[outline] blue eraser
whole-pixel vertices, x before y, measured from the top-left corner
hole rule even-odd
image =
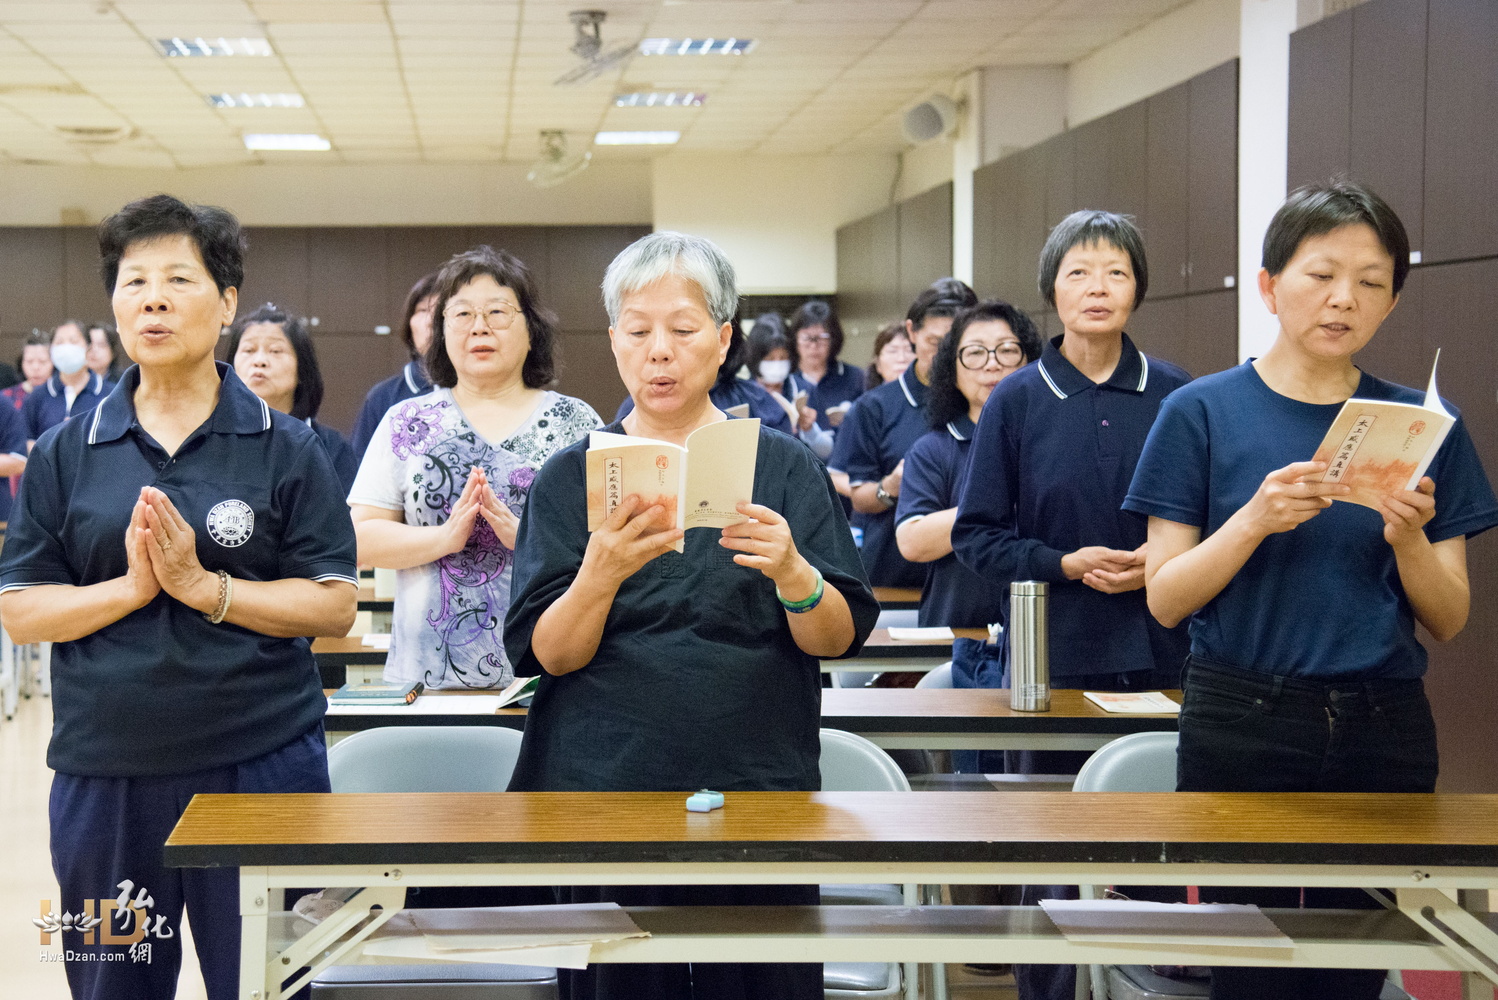
[[[725,799],[723,793],[714,791],[707,789],[702,789],[696,794],[702,796],[707,796],[711,798],[712,802],[712,807],[715,809],[723,807]]]
[[[710,794],[697,793],[689,796],[686,800],[686,810],[694,812],[710,812],[714,807],[714,800]]]

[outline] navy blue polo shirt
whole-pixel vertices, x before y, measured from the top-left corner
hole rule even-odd
[[[916,377],[913,364],[896,380],[881,385],[860,395],[837,434],[828,469],[848,474],[850,485],[876,483],[895,469],[914,443],[929,430],[925,409],[927,387]],[[894,535],[896,513],[893,507],[881,513],[863,515],[864,534],[861,555],[872,585],[894,587],[920,587],[925,583],[925,566],[908,562],[899,554]]]
[[[865,391],[865,371],[836,360],[831,362],[820,381],[813,383],[799,372],[791,372],[784,395],[792,401],[801,390],[808,393],[807,405],[818,412],[817,423],[824,429],[833,429],[827,414],[828,408],[858,399]]]
[[[965,413],[941,429],[925,433],[908,451],[896,515],[896,525],[956,507],[975,426]],[[919,626],[980,627],[1002,621],[1007,594],[1007,581],[988,580],[962,565],[951,552],[940,559],[925,564],[926,574],[918,615]]]
[[[1033,580],[1049,582],[1050,669],[1053,676],[1112,673],[1179,666],[1188,651],[1184,629],[1164,630],[1148,612],[1143,588],[1111,596],[1064,577],[1061,557],[1088,545],[1133,551],[1146,541],[1147,520],[1121,509],[1148,433],[1167,394],[1190,381],[1181,368],[1141,354],[1125,334],[1121,358],[1108,381],[1094,384],[1059,353],[1060,336],[1047,343],[1040,360],[1004,378],[990,394],[977,428],[952,538],[957,558],[985,578],[996,581]]]
[[[720,382],[710,390],[709,397],[714,406],[725,412],[733,406],[747,405],[749,409],[748,416],[761,419],[761,426],[795,437],[789,417],[786,412],[762,386],[752,380],[735,378],[725,383]],[[614,422],[619,423],[635,408],[632,397],[626,396],[615,415]]]
[[[358,470],[359,463],[352,449],[341,433],[334,428],[324,425],[309,417],[305,422],[314,432],[326,450],[341,488],[343,496],[347,496],[351,489]]]
[[[23,419],[19,411],[13,407],[0,404],[0,454],[10,454],[24,459],[27,458],[27,444],[28,440]],[[9,479],[0,479],[0,521],[7,520],[12,506],[12,499]]]
[[[378,383],[369,391],[357,417],[352,436],[352,447],[356,457],[356,465],[361,460],[381,420],[390,407],[398,403],[430,391],[432,386],[421,363],[414,360],[407,363],[400,372]]]
[[[140,371],[132,367],[90,418],[69,420],[36,442],[13,512],[0,562],[0,592],[48,584],[86,586],[118,578],[126,572],[125,532],[141,488],[150,484],[165,492],[194,531],[196,553],[205,570],[225,570],[238,580],[272,581],[287,578],[356,581],[355,538],[351,519],[325,449],[305,423],[272,410],[246,387],[229,366],[217,364],[222,384],[213,414],[170,456],[136,423],[133,399]],[[227,623],[216,625],[163,591],[144,607],[76,641],[55,643],[52,654],[53,735],[48,751],[48,766],[65,774],[110,777],[180,774],[242,762],[276,750],[318,724],[326,709],[320,678],[306,638],[275,638]]]
[[[25,423],[28,440],[36,441],[48,429],[62,423],[70,417],[90,412],[115,386],[96,373],[90,372],[89,379],[69,404],[64,386],[56,373],[41,387],[28,395],[21,410]]]

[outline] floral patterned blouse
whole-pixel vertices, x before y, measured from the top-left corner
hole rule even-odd
[[[470,426],[448,388],[437,389],[391,407],[382,419],[360,466],[347,502],[401,511],[407,525],[430,526],[443,524],[462,491],[472,465],[483,468],[495,493],[518,515],[522,512],[537,469],[553,454],[602,425],[598,415],[583,401],[548,390],[529,418],[505,440],[491,444]],[[427,688],[474,689],[502,687],[513,680],[513,670],[505,654],[502,631],[509,602],[513,555],[481,516],[463,550],[428,564],[398,571],[391,644],[384,677],[391,682],[421,681]]]

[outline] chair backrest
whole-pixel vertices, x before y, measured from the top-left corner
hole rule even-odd
[[[820,729],[820,767],[823,791],[910,791],[909,781],[894,760],[882,749],[867,739],[852,733],[830,729]]]
[[[926,673],[916,684],[916,688],[945,689],[953,689],[952,670],[952,662],[948,662]]]
[[[333,792],[500,792],[506,789],[517,759],[522,737],[518,730],[485,726],[391,726],[360,731],[331,746],[327,755]]]
[[[1127,735],[1109,743],[1097,751],[1087,760],[1074,781],[1073,791],[1088,792],[1163,792],[1176,790],[1176,756],[1178,736],[1175,732],[1146,732]]]

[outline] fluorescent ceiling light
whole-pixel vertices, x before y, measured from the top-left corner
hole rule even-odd
[[[298,93],[229,93],[205,94],[205,99],[210,106],[217,108],[301,108],[305,106],[304,97]]]
[[[272,51],[269,41],[263,38],[229,38],[221,37],[209,39],[201,37],[189,38],[173,37],[154,41],[158,49],[164,57],[255,56],[272,56]]]
[[[250,150],[269,151],[327,151],[331,149],[330,141],[317,134],[245,134],[243,138],[246,148]]]
[[[613,103],[617,107],[641,107],[664,106],[693,107],[702,105],[708,96],[704,92],[657,91],[643,91],[617,94]]]
[[[595,134],[594,143],[600,145],[650,145],[673,144],[679,141],[680,131],[600,131]]]
[[[751,50],[755,43],[753,39],[730,38],[683,39],[649,38],[641,41],[639,50],[642,55],[705,55],[709,54],[742,55]]]

